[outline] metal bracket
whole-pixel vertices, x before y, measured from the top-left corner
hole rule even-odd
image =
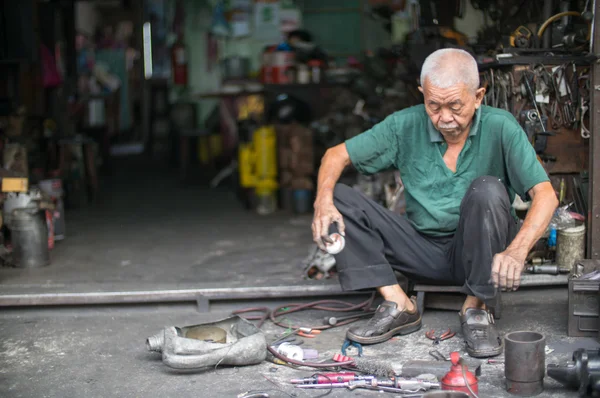
[[[206,313],[210,312],[210,301],[207,297],[200,295],[196,298],[197,311],[202,313]]]

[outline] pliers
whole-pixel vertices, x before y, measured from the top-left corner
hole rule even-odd
[[[352,341],[346,338],[342,346],[341,351],[344,356],[348,355],[347,354],[346,350],[351,346],[357,348],[358,352],[358,356],[361,357],[363,353],[363,349],[361,344],[357,342]]]
[[[433,340],[433,344],[436,345],[440,343],[440,342],[451,338],[455,336],[456,333],[454,332],[449,328],[447,331],[438,336],[435,335],[435,330],[431,330],[425,333],[425,335],[428,339]]]

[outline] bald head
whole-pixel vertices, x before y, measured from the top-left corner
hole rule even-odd
[[[429,55],[423,63],[420,79],[422,87],[427,79],[427,83],[442,89],[451,87],[462,83],[466,85],[470,91],[475,92],[479,87],[480,82],[477,64],[474,58],[468,52],[458,49],[449,48],[438,50]]]

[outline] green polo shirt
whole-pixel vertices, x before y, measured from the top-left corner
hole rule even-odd
[[[417,230],[427,235],[440,236],[453,234],[458,226],[460,204],[470,184],[478,177],[488,175],[497,177],[506,186],[511,199],[517,194],[526,200],[528,190],[549,178],[537,159],[536,154],[525,133],[514,117],[506,111],[486,106],[482,106],[476,111],[469,135],[458,159],[456,173],[448,169],[443,160],[447,145],[439,131],[434,127],[427,114],[424,105],[418,105],[392,114],[371,129],[346,141],[346,146],[352,163],[362,174],[371,174],[394,168],[399,170],[405,189],[407,217]]]

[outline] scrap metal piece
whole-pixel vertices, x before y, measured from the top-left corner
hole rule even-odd
[[[536,274],[547,274],[552,275],[565,274],[570,272],[570,268],[557,265],[558,264],[544,264],[542,265],[532,265],[527,267],[526,270],[527,273]]]
[[[162,359],[164,364],[175,369],[200,369],[208,366],[223,365],[231,365],[238,366],[256,364],[266,359],[267,351],[267,344],[264,334],[252,323],[236,315],[216,322],[179,328],[173,326],[165,328],[162,333],[157,334],[148,338],[146,343],[149,351],[162,352]],[[223,329],[226,333],[225,343],[208,340],[199,340],[186,337],[187,333],[199,329],[198,327]]]
[[[439,379],[443,378],[450,369],[451,365],[447,361],[427,360],[411,360],[394,367],[394,373],[403,377],[416,377],[423,374],[431,374],[435,376]],[[482,361],[467,358],[463,358],[462,360],[469,370],[477,376],[481,376],[481,367]]]

